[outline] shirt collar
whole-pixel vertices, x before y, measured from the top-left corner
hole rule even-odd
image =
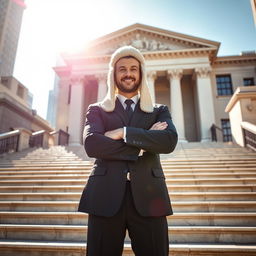
[[[129,98],[126,98],[125,96],[118,94],[117,95],[117,96],[119,100],[124,108],[125,110],[126,106],[125,100]],[[139,98],[139,94],[135,95],[135,96],[130,99],[132,99],[134,103],[131,105],[134,106],[138,103]]]

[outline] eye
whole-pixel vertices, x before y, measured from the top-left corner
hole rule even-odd
[[[125,72],[127,70],[124,68],[120,68],[119,71],[121,72]]]

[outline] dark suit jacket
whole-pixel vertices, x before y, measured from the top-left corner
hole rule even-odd
[[[105,112],[97,103],[89,106],[86,118],[86,123],[84,131],[84,146],[88,156],[96,158],[93,168],[81,197],[78,211],[101,216],[112,216],[116,214],[121,205],[124,195],[127,178],[127,171],[130,171],[131,187],[135,206],[140,215],[145,216],[164,216],[172,214],[172,210],[163,172],[160,161],[159,153],[169,153],[173,151],[177,142],[177,135],[176,130],[172,122],[168,108],[164,105],[156,106],[152,113],[146,113],[141,110],[138,103],[135,108],[132,118],[129,125],[125,110],[117,98],[114,112]],[[127,126],[126,143],[122,140],[114,140],[104,136],[104,132]],[[149,130],[152,125],[158,121],[166,121],[169,127],[164,130]],[[141,148],[145,150],[143,156],[138,156]]]

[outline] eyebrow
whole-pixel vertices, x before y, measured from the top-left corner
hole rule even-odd
[[[132,66],[131,67],[131,68],[135,68],[139,69],[139,67],[135,65],[134,65]],[[127,68],[125,66],[122,66],[118,67],[118,69],[125,68]]]

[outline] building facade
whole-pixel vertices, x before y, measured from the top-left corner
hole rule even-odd
[[[256,0],[251,0],[251,6],[254,20],[255,25],[256,27]]]
[[[31,108],[32,104],[33,96],[26,87],[13,77],[1,77],[0,80],[0,133],[5,133],[20,128],[24,128],[32,132],[44,130],[48,132],[54,131],[53,129],[47,121],[37,115],[36,111]]]
[[[1,0],[0,3],[0,76],[12,76],[13,72],[18,43],[21,25],[22,20],[23,12],[25,8],[25,4],[23,0]]]
[[[180,142],[207,141],[211,139],[210,130],[213,123],[224,130],[224,142],[231,139],[229,118],[225,108],[236,88],[240,86],[255,85],[256,75],[256,56],[255,51],[236,56],[216,57],[221,43],[140,24],[135,24],[102,37],[92,42],[84,52],[77,54],[66,54],[62,56],[66,65],[54,67],[59,78],[56,115],[56,128],[66,130],[70,135],[70,144],[82,144],[82,135],[86,111],[89,104],[102,100],[107,92],[107,83],[108,64],[112,53],[119,47],[125,45],[132,45],[142,51],[146,61],[148,84],[155,102],[167,105],[171,111],[172,117],[178,131]]]

